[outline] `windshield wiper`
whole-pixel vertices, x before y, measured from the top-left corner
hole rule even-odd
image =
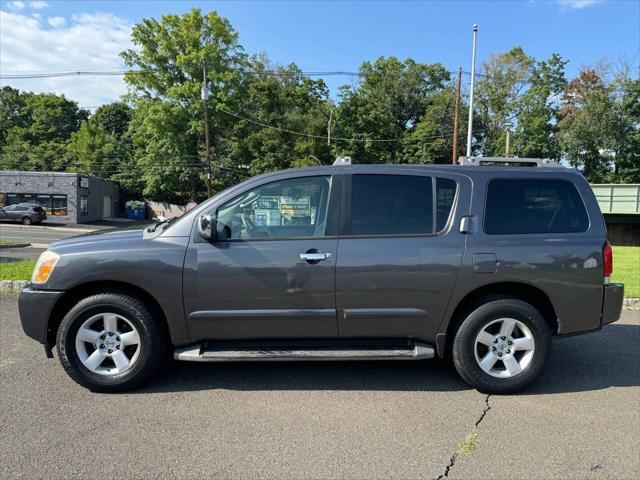
[[[148,227],[147,230],[147,231],[152,232],[154,232],[161,226],[169,223],[173,218],[171,219],[166,219],[159,221],[158,221],[153,225]]]

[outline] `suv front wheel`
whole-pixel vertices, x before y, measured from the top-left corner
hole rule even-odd
[[[135,388],[149,379],[159,366],[164,356],[165,344],[164,333],[153,317],[149,308],[142,302],[135,298],[119,293],[105,293],[91,296],[80,301],[69,311],[62,321],[57,336],[57,345],[60,362],[69,376],[79,384],[93,391],[104,392],[116,392]]]
[[[467,383],[481,391],[488,393],[512,393],[524,388],[539,376],[550,354],[551,342],[551,333],[545,320],[536,308],[525,302],[510,297],[486,302],[474,310],[464,319],[455,336],[453,344],[453,359],[456,370]]]

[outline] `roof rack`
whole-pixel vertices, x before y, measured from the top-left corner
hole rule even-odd
[[[350,165],[352,164],[352,160],[350,156],[338,156],[333,163],[334,166],[345,166]]]
[[[551,159],[529,158],[499,157],[463,157],[459,157],[458,163],[463,166],[505,166],[528,167],[555,167],[564,168],[561,164]]]

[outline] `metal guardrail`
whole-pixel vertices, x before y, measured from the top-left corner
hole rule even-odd
[[[636,214],[640,215],[640,184],[592,184],[591,187],[596,197],[602,213],[617,214]]]

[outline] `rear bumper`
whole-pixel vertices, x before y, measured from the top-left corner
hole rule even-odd
[[[601,324],[608,324],[616,321],[620,318],[624,299],[624,284],[608,284],[604,286],[603,305],[602,311]]]
[[[18,304],[21,323],[25,334],[41,343],[46,344],[48,337],[48,328],[50,316],[54,306],[58,299],[62,296],[64,292],[58,291],[36,290],[26,287],[20,293]]]

